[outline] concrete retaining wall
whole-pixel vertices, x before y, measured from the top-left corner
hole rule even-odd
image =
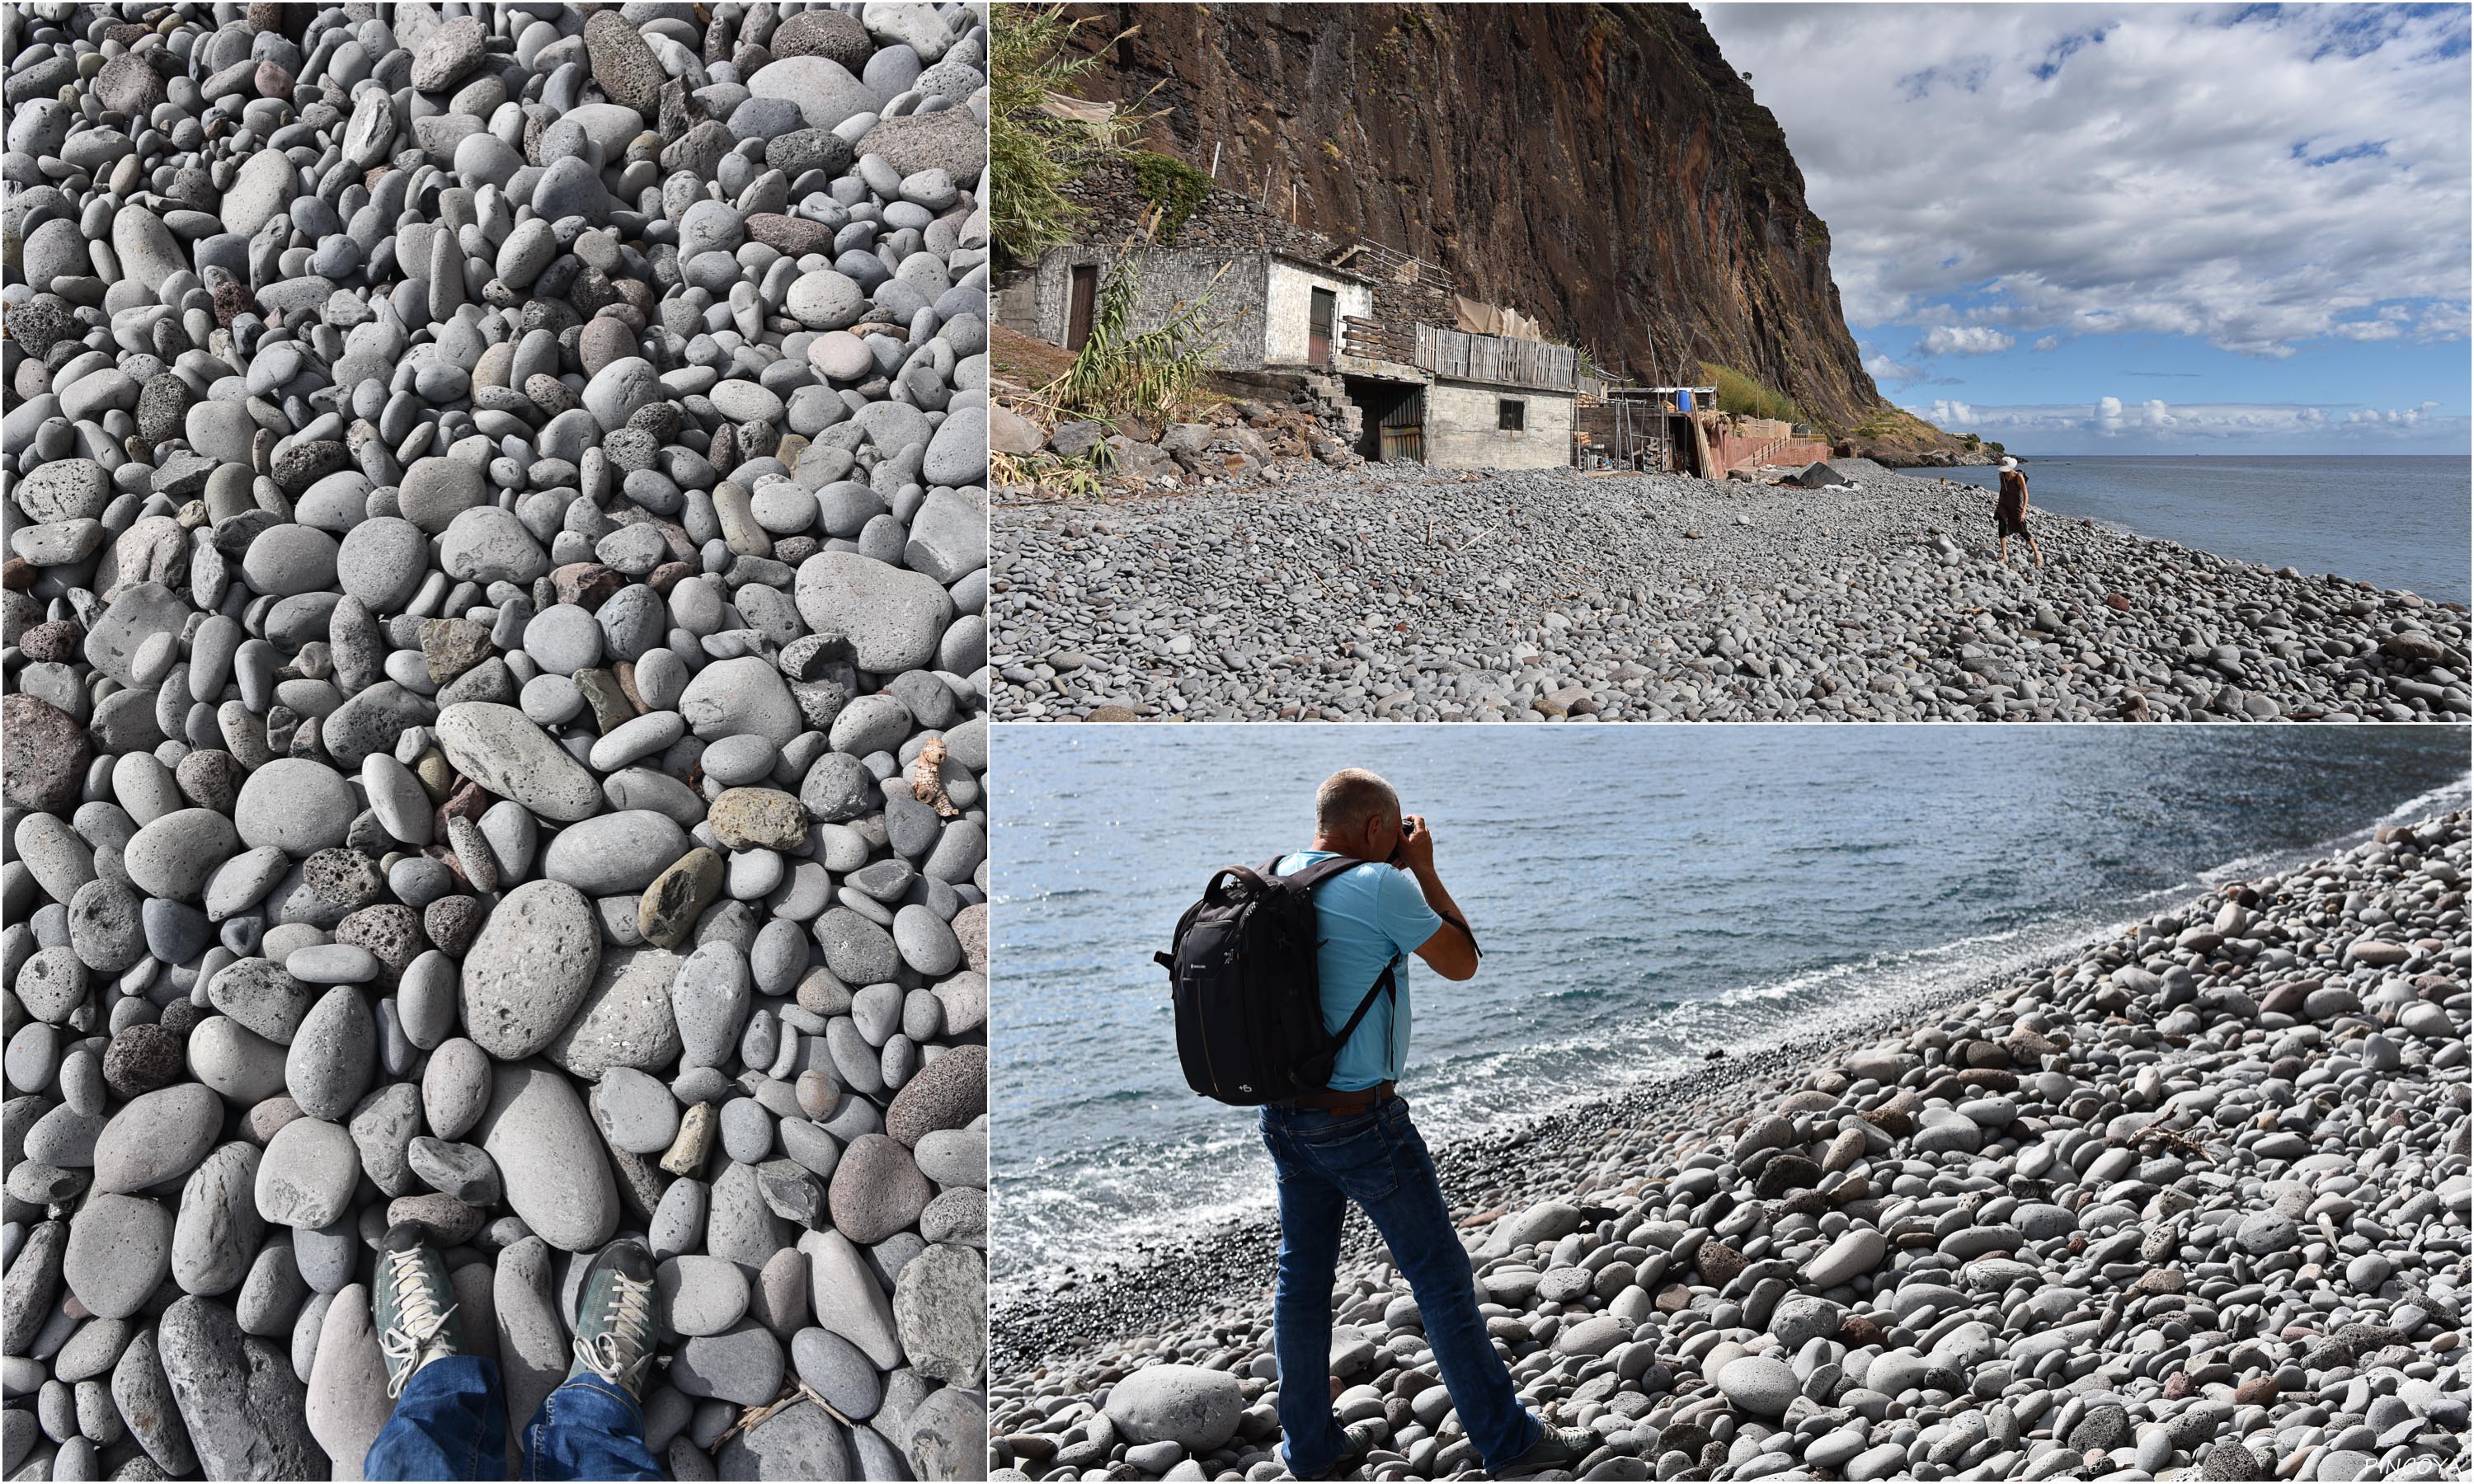
[[[1424,427],[1425,459],[1432,466],[1457,467],[1540,468],[1569,465],[1575,405],[1573,396],[1532,390],[1437,381],[1426,390]],[[1525,403],[1525,427],[1516,433],[1498,430],[1498,401],[1515,398]]]

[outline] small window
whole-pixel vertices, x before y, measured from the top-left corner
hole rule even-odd
[[[1525,427],[1525,400],[1513,398],[1498,398],[1498,429],[1505,431],[1522,431]]]

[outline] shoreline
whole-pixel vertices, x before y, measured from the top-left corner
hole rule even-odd
[[[1457,1220],[1465,1205],[1478,1213],[1521,1198],[1509,1190],[1519,1152],[1589,1137],[1630,1119],[1710,1113],[1738,1095],[1748,1072],[1769,1083],[1787,1076],[1835,1047],[1867,1042],[1913,1025],[1917,1017],[1984,996],[1984,980],[1913,995],[1838,1028],[1705,1060],[1698,1066],[1643,1081],[1615,1092],[1570,1101],[1525,1119],[1504,1136],[1482,1139],[1463,1137],[1431,1152]],[[1127,1332],[1144,1332],[1196,1301],[1193,1275],[1179,1264],[1201,1266],[1224,1281],[1211,1296],[1227,1299],[1250,1284],[1266,1302],[1277,1237],[1277,1215],[1268,1209],[1169,1242],[1136,1258],[1115,1259],[1076,1277],[1070,1290],[1034,1282],[991,1281],[991,1326],[1002,1358],[1025,1370],[1105,1350],[1110,1342],[1082,1334],[1102,1318],[1085,1307],[1090,1294],[1102,1291],[1106,1310],[1141,1320]],[[1364,1219],[1352,1213],[1346,1229],[1345,1259],[1366,1257],[1379,1246]],[[1009,1349],[1012,1337],[1036,1328],[1075,1337],[1034,1352]],[[1460,1193],[1472,1182],[1493,1200],[1464,1202]],[[1229,1262],[1255,1265],[1224,1273]],[[2063,948],[2037,961],[2069,956]],[[1418,1098],[1404,1092],[1415,1113]]]
[[[1800,1063],[1856,1040],[1903,1032],[1924,1016],[1980,996],[1989,988],[2077,953],[2133,922],[2223,886],[2308,864],[2373,838],[2380,829],[2423,820],[2455,807],[2474,807],[2474,765],[2454,778],[2402,799],[2361,823],[2336,829],[2311,842],[2246,850],[2195,870],[2183,881],[2120,898],[2068,920],[2025,924],[1999,935],[2018,945],[1999,962],[1979,962],[1959,974],[1935,976],[1934,962],[1985,940],[1969,936],[1912,948],[1886,950],[1820,971],[1872,981],[1901,981],[1904,988],[1869,995],[1858,1010],[1819,1009],[1816,1025],[1780,1031],[1748,1046],[1701,1049],[1697,1060],[1624,1080],[1607,1090],[1519,1093],[1526,1111],[1512,1128],[1474,1137],[1466,1128],[1438,1124],[1427,1107],[1442,1089],[1413,1081],[1403,1087],[1447,1182],[1463,1163],[1494,1181],[1496,1157],[1547,1125],[1597,1126],[1632,1111],[1723,1095],[1743,1068],[1761,1057]],[[1268,1263],[1277,1232],[1266,1167],[1265,1185],[1242,1209],[1199,1217],[1189,1209],[1164,1229],[1144,1227],[1094,1256],[1014,1263],[1010,1254],[992,1254],[990,1293],[1009,1334],[1065,1318],[1072,1328],[1087,1328],[1061,1295],[1104,1288],[1128,1294],[1128,1306],[1147,1315],[1192,1298],[1181,1278],[1153,1280],[1145,1270],[1226,1251]],[[1051,1349],[1013,1350],[1008,1358],[1031,1364],[1082,1348],[1068,1344]],[[1772,982],[1755,977],[1719,993],[1721,1000]],[[992,1176],[1028,1187],[1038,1176],[992,1171]],[[1064,1233],[1048,1239],[1057,1251],[1075,1250],[1076,1237]],[[1238,1137],[1257,1139],[1249,1113]]]
[[[1001,493],[991,513],[994,705],[1004,720],[1731,720],[2463,719],[2474,715],[2465,608],[2336,577],[2274,569],[2049,511],[2031,524],[2049,565],[2031,573],[2023,550],[1996,564],[1989,498],[1981,488],[1847,461],[1863,489],[1807,491],[1655,475],[1282,467],[1278,479],[1080,500]]]
[[[2191,1464],[2229,1440],[2293,1461],[2272,1415],[2352,1394],[2342,1381],[2308,1386],[2342,1324],[2233,1325],[2220,1345],[2182,1342],[2183,1380],[2141,1372],[2125,1317],[2183,1316],[2237,1268],[2339,1297],[2298,1317],[2394,1324],[2370,1351],[2424,1369],[2408,1417],[2383,1405],[2382,1454],[2464,1415],[2462,1225],[2424,1192],[2465,1185],[2466,812],[2461,809],[2246,881],[2232,881],[1989,981],[1543,1115],[1501,1138],[1462,1141],[1436,1154],[1455,1220],[1471,1240],[1524,1396],[1564,1424],[1595,1425],[1608,1442],[1582,1471],[1600,1477],[1749,1477],[1797,1467],[1932,1469],[1939,1446],[1986,1424],[1942,1463],[1974,1453],[1988,1476],[2046,1477],[2119,1431],[2112,1469]],[[1002,1477],[1050,1477],[1063,1463],[1195,1478],[1243,1473],[1270,1439],[1267,1291],[1275,1224],[1266,1217],[1216,1231],[1058,1293],[996,1295],[997,1373],[1021,1377],[990,1395]],[[2333,1165],[2292,1184],[2321,1125],[2368,1133],[2372,1115],[2411,1109],[2430,1137],[2414,1145],[2414,1174],[2345,1211],[2422,1208],[2375,1245],[2302,1205],[2274,1223],[2262,1215],[2354,1173]],[[1215,1450],[1148,1448],[1093,1419],[1108,1384],[1138,1365],[1177,1361],[1181,1383],[1237,1389],[1238,1431]],[[1352,1217],[1340,1282],[1374,1352],[1342,1376],[1378,1400],[1433,1387],[1411,1364],[1423,1337],[1395,1319],[1401,1287]],[[1984,1386],[2006,1349],[2025,1342],[2039,1378],[2051,1367],[2015,1320],[2035,1287],[2076,1290],[2105,1325],[2071,1310],[2044,1316],[2069,1333],[2067,1386]],[[2244,1098],[2291,1060],[2280,1086],[2332,1088],[2293,1144],[2240,1121],[2223,1127],[2202,1087]],[[1667,1275],[1555,1304],[1536,1298],[1540,1275],[1581,1263],[1602,1273],[1606,1247],[1628,1239]],[[1835,1283],[1813,1281],[1814,1216],[1885,1230],[1874,1268]],[[1377,1406],[1401,1448],[1375,1455],[1377,1478],[1450,1472],[1451,1433]],[[1783,1417],[1744,1409],[1730,1363],[1772,1352],[1795,1394]],[[1531,1247],[1503,1239],[1558,1196],[1593,1208],[1596,1223]],[[1917,1228],[1899,1213],[1995,1158],[2008,1172]],[[1778,1335],[1796,1291],[1878,1328]],[[2379,892],[2398,921],[2367,923],[2344,904],[2386,873],[2412,885]],[[1890,1356],[1904,1386],[1886,1395],[1845,1383]],[[1950,1390],[1945,1344],[1963,1330],[1972,1350]],[[1896,1052],[1895,1086],[1848,1079]],[[1719,1456],[1661,1459],[1668,1431]],[[1815,1343],[1838,1358],[1817,1389],[1805,1363]],[[2174,1264],[2186,1286],[2138,1286],[2157,1263]],[[1744,1114],[1777,1105],[1800,1129],[1757,1116],[1750,1149]],[[2133,1110],[2166,1120],[2164,1135],[2120,1126]],[[2068,1451],[2091,1414],[2114,1405],[2092,1435],[2091,1448]],[[2355,1440],[2338,1417],[2313,1445]],[[1943,1310],[1917,1321],[1911,1285]],[[1567,1349],[1566,1328],[1609,1345]],[[2356,950],[2359,936],[2398,945]]]
[[[2289,563],[2301,567],[2306,560],[2295,553],[2322,549],[2293,523],[2292,511],[2274,512],[2265,523],[2243,514],[2239,531],[2221,528],[2228,512],[2204,489],[2193,491],[2190,508],[2174,511],[2132,509],[2127,500],[2141,491],[2136,478],[2125,484],[2117,464],[2152,471],[2165,456],[2058,454],[2022,460],[2022,466],[2037,482],[2034,512],[2050,520],[2087,521],[2124,535],[2175,542],[2188,550],[2212,552],[2229,561],[2270,569]],[[2474,589],[2463,571],[2428,569],[2416,559],[2433,552],[2456,559],[2443,566],[2462,567],[2467,560],[2466,534],[2432,530],[2433,512],[2411,505],[2396,512],[2404,526],[2383,538],[2407,539],[2409,549],[2346,556],[2341,560],[2353,580],[2383,593],[2412,592],[2432,605],[2474,606]],[[2338,456],[2290,456],[2316,467],[2287,471],[2274,467],[2285,455],[2171,455],[2212,473],[2232,467],[2246,475],[2276,475],[2314,490],[2345,475],[2318,462]],[[2343,455],[2345,471],[2379,479],[2391,472],[2378,467],[2384,462],[2447,464],[2454,492],[2462,498],[2466,461],[2429,455]],[[1972,484],[1992,497],[1994,484],[1974,485],[1971,474],[1991,478],[1999,468],[1969,466],[1947,468],[1888,468],[1894,476]],[[2385,501],[2371,499],[2364,508],[2386,511]],[[2337,558],[2312,557],[2313,564],[2329,564]]]

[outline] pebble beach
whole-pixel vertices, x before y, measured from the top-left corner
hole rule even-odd
[[[1989,493],[1849,459],[1833,465],[1853,485],[1820,490],[1663,476],[1444,470],[1399,465],[1341,470],[1286,459],[1265,467],[1273,479],[1063,499],[1010,491],[993,509],[990,614],[995,714],[1004,720],[2463,720],[2473,713],[2465,610],[2333,576],[2260,566],[2083,520],[2033,515],[2047,567],[2032,571],[2021,542],[1998,564]]]
[[[5,664],[5,1198],[0,1198],[0,1461],[11,1478],[353,1478],[392,1408],[370,1289],[380,1234],[410,1222],[446,1257],[467,1349],[499,1363],[511,1442],[568,1372],[582,1275],[614,1237],[643,1239],[655,1260],[662,1324],[643,1394],[646,1444],[674,1478],[977,1478],[983,1466],[985,1171],[985,9],[958,5],[41,5],[7,7]]]
[[[2268,876],[2233,883],[1942,1005],[1909,1009],[1854,1038],[1773,1045],[1436,1153],[1493,1338],[1532,1409],[1598,1437],[1583,1478],[2438,1478],[2464,1468],[2469,1166],[2467,815],[2379,828],[2366,843]],[[1276,1233],[1261,1221],[1195,1237],[1144,1262],[1002,1296],[990,1418],[1001,1478],[1278,1476],[1267,1289]],[[1378,1426],[1366,1477],[1461,1477],[1479,1468],[1429,1361],[1416,1302],[1355,1217],[1334,1305],[1338,1415]]]

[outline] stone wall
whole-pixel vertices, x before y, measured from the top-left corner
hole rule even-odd
[[[1374,297],[1367,286],[1334,275],[1318,273],[1302,265],[1273,256],[1268,262],[1266,305],[1263,317],[1263,362],[1272,365],[1307,365],[1311,323],[1311,291],[1317,288],[1331,290],[1337,299],[1331,337],[1337,346],[1346,316],[1370,317]]]
[[[1267,254],[1209,248],[1144,249],[1134,258],[1141,280],[1132,328],[1137,332],[1155,328],[1208,291],[1210,298],[1202,321],[1216,326],[1221,347],[1212,363],[1228,370],[1256,370],[1265,365]],[[1010,305],[1018,301],[1012,294],[1000,295],[1001,323],[1059,346],[1065,345],[1071,313],[1072,269],[1082,264],[1097,265],[1104,280],[1119,255],[1115,245],[1060,247],[1042,256],[1036,269],[1028,323],[1004,318]],[[1303,328],[1298,336],[1302,359]]]
[[[1438,381],[1426,388],[1424,418],[1425,462],[1442,467],[1539,468],[1566,467],[1570,462],[1575,400],[1572,396],[1534,390]],[[1507,399],[1525,402],[1525,427],[1516,433],[1498,430],[1498,401]]]
[[[1215,248],[1238,251],[1276,250],[1319,261],[1328,259],[1341,244],[1320,231],[1297,226],[1263,209],[1255,201],[1224,187],[1210,192],[1162,246],[1183,249]],[[1088,213],[1079,230],[1085,242],[1117,246],[1142,233],[1153,207],[1143,197],[1132,169],[1119,162],[1095,166],[1064,193]]]

